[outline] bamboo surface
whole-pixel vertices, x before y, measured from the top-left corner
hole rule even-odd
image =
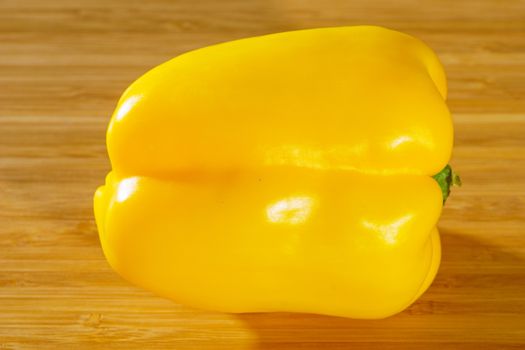
[[[404,349],[525,349],[525,1],[425,1],[421,0],[339,1],[282,0],[267,1],[222,1],[0,0],[0,349]],[[119,95],[130,82],[150,68],[182,52],[214,43],[268,33],[304,28],[372,23],[407,32],[427,42],[440,56],[449,78],[449,104],[455,123],[456,144],[451,164],[462,176],[464,186],[451,195],[439,223],[443,246],[443,261],[437,277],[430,289],[410,309],[385,320],[364,321],[304,314],[277,313],[233,315],[196,310],[162,299],[127,283],[111,270],[102,255],[92,213],[92,194],[110,168],[105,148],[105,128]]]

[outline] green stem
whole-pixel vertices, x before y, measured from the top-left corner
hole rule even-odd
[[[450,194],[450,188],[453,186],[461,186],[461,180],[458,174],[455,173],[450,166],[451,165],[446,165],[439,173],[433,176],[433,177],[438,183],[441,189],[443,197],[443,205]]]

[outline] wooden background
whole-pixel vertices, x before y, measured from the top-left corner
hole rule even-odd
[[[0,0],[0,349],[329,349],[525,349],[525,0],[500,1],[414,0],[347,1],[313,0],[218,1]],[[407,311],[385,320],[363,321],[303,314],[256,314],[234,315],[200,311],[172,303],[126,283],[109,268],[101,252],[92,214],[92,195],[109,168],[104,141],[106,124],[120,94],[134,79],[150,68],[182,52],[217,42],[291,29],[354,24],[379,24],[419,36],[438,52],[449,76],[450,104],[456,127],[456,146],[451,164],[461,173],[465,185],[450,198],[439,225],[443,243],[443,262],[436,280],[427,293]]]

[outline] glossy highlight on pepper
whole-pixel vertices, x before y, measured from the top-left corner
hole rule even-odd
[[[149,71],[130,86],[121,97],[108,127],[107,144],[112,167],[105,184],[95,192],[95,214],[103,250],[110,265],[127,280],[188,306],[227,312],[305,312],[356,318],[383,318],[401,311],[415,301],[431,284],[440,263],[440,242],[436,226],[451,177],[445,171],[452,151],[453,135],[452,121],[446,105],[446,78],[436,55],[422,42],[405,34],[372,25],[313,29],[267,35],[224,43],[185,53]]]

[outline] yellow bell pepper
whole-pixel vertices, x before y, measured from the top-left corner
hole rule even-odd
[[[110,265],[129,281],[181,303],[200,308],[231,312],[305,312],[357,318],[383,318],[405,309],[427,289],[436,274],[440,260],[440,243],[436,224],[453,177],[448,165],[453,143],[453,125],[445,102],[447,89],[445,74],[435,54],[422,41],[398,32],[374,26],[357,26],[294,31],[228,42],[185,53],[149,71],[130,86],[121,98],[108,126],[107,145],[113,169],[95,195],[95,213],[102,246]]]

